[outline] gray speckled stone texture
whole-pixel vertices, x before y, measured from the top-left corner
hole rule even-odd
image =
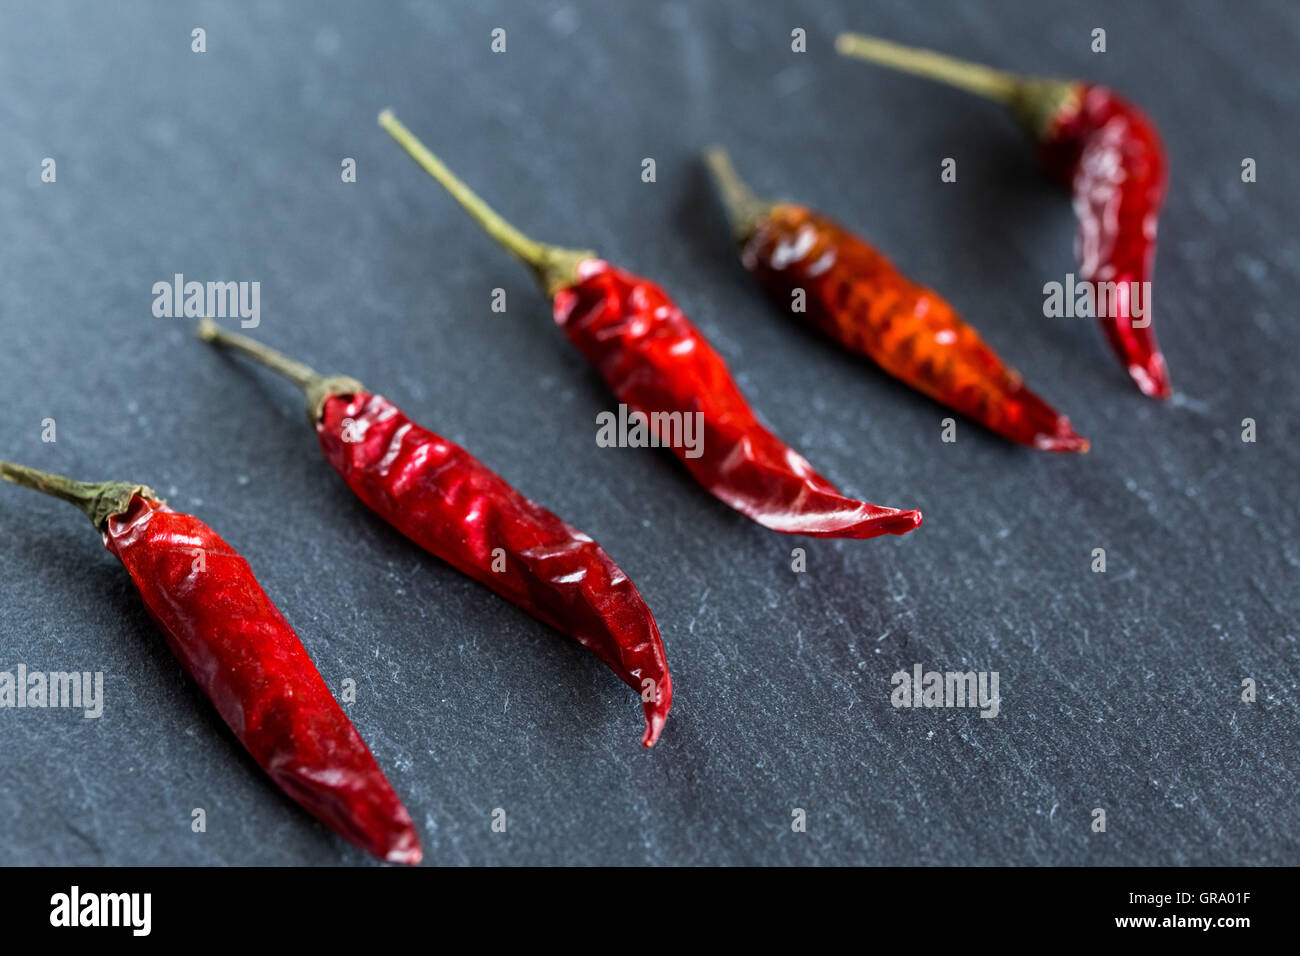
[[[53,1],[7,3],[0,19],[0,330],[0,456],[82,477],[139,479],[206,520],[246,556],[333,686],[358,682],[349,712],[413,814],[431,863],[1297,864],[1297,753],[1296,301],[1300,300],[1295,128],[1300,10],[1295,4],[628,2],[97,4]],[[0,710],[0,863],[333,864],[368,860],[299,810],[260,773],[169,654],[123,572],[71,507],[0,486],[0,668],[103,670],[107,709],[97,721],[64,711]],[[321,459],[292,386],[196,342],[190,321],[152,316],[152,284],[173,276],[261,282],[261,338],[319,367],[359,377],[601,542],[639,586],[662,626],[678,699],[661,744],[644,753],[635,697],[590,654],[424,553],[368,514]],[[761,415],[833,482],[876,503],[922,508],[926,524],[906,539],[800,542],[767,532],[703,494],[667,452],[596,447],[594,416],[614,403],[556,329],[526,270],[497,249],[374,124],[386,104],[521,228],[551,242],[590,247],[664,285],[723,354]],[[944,409],[783,319],[738,267],[698,155],[721,141],[756,189],[827,210],[877,244],[910,276],[938,289],[1095,444],[1087,457],[1053,457],[1010,446],[963,420],[955,445],[939,441]],[[1096,78],[1138,99],[1164,131],[1174,180],[1160,227],[1156,321],[1179,394],[1163,406],[1133,390],[1089,320],[1042,318],[1042,285],[1072,270],[1072,213],[1008,118],[973,97],[836,57],[830,43],[849,27],[1029,72]],[[890,674],[915,665],[1000,672],[1001,715],[890,707]],[[957,158],[958,182],[940,183],[939,162]],[[507,53],[489,52],[492,28],[507,29]],[[1088,51],[1096,26],[1108,30],[1108,53]],[[189,831],[192,808],[208,811],[207,833]],[[790,52],[792,28],[807,30],[807,54]],[[342,158],[357,160],[357,183],[340,182]],[[57,183],[39,181],[45,156],[57,159]],[[207,53],[190,52],[192,28],[206,29]],[[1258,182],[1241,182],[1242,158],[1258,161]],[[1107,809],[1107,833],[1090,832],[1094,807]],[[795,546],[807,549],[807,573],[790,571]],[[642,158],[656,159],[657,182],[640,181]],[[507,833],[489,829],[495,807],[507,809]],[[507,290],[507,313],[489,310],[496,287]],[[1107,550],[1107,573],[1089,570],[1096,547]],[[57,421],[57,443],[41,443],[44,418]],[[1258,442],[1240,441],[1245,417],[1257,421]],[[807,811],[807,833],[791,832],[793,809]],[[1242,679],[1257,682],[1257,702],[1240,701]]]

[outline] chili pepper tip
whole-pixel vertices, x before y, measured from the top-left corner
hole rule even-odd
[[[886,534],[905,535],[922,525],[923,517],[919,510],[902,510],[839,498],[840,505],[791,515],[779,515],[754,518],[762,525],[777,532],[820,538],[868,539]]]
[[[395,838],[393,844],[384,855],[385,862],[411,865],[417,865],[423,860],[423,852],[413,826],[412,826]]]
[[[919,527],[923,522],[922,512],[918,510],[901,511],[887,522],[886,527],[889,533],[897,535],[905,534]]]
[[[1087,453],[1090,449],[1090,443],[1087,439],[1072,432],[1067,436],[1038,436],[1034,442],[1034,447],[1044,451],[1064,453]]]
[[[657,721],[653,718],[648,718],[647,726],[642,741],[642,746],[648,749],[654,746],[662,729],[663,723],[662,719]]]
[[[642,705],[646,715],[646,732],[641,738],[641,746],[647,748],[653,747],[663,732],[663,727],[668,721],[668,711],[672,709],[672,680],[665,671],[659,689],[659,699]]]
[[[1010,430],[994,429],[1025,445],[1041,451],[1065,453],[1087,453],[1090,448],[1090,441],[1076,432],[1068,418],[1058,412],[1021,383],[1018,387],[1007,396],[1009,406],[1017,409],[1016,419],[1008,423]]]
[[[1170,399],[1174,395],[1163,354],[1157,351],[1150,355],[1145,364],[1134,363],[1127,368],[1130,376],[1143,394],[1149,397],[1164,400]]]
[[[1076,432],[1071,425],[1067,417],[1060,415],[1034,397],[1034,401],[1022,399],[1030,408],[1031,420],[1036,405],[1041,405],[1043,417],[1031,440],[1023,442],[1038,450],[1061,453],[1087,453],[1090,449],[1090,441]]]

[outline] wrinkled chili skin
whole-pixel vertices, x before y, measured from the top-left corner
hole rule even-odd
[[[881,252],[829,219],[794,203],[773,206],[741,248],[742,263],[780,308],[790,310],[795,290],[804,290],[804,311],[791,313],[849,349],[867,356],[891,375],[1013,441],[1048,451],[1085,451],[1089,443],[1075,434],[1068,421],[1025,386],[1019,374],[996,355],[938,294],[903,277]]]
[[[419,426],[382,396],[361,392],[328,398],[316,428],[325,457],[366,505],[417,544],[586,647],[641,696],[647,725],[642,743],[649,747],[657,740],[672,705],[672,684],[657,623],[632,582],[591,538],[527,498],[464,449]],[[493,570],[495,548],[505,551],[504,570]]]
[[[125,566],[171,649],[254,759],[289,796],[336,832],[371,853],[390,862],[418,863],[423,855],[410,817],[360,736],[331,693],[292,628],[258,585],[247,562],[202,521],[136,494],[125,512],[109,517],[102,533],[105,545]],[[204,564],[196,570],[199,550]]]
[[[844,497],[804,459],[759,422],[717,352],[657,285],[598,260],[588,260],[579,267],[578,281],[554,295],[554,318],[575,346],[598,369],[617,398],[632,410],[648,415],[658,412],[702,413],[704,428],[702,454],[692,459],[684,447],[671,448],[696,479],[722,501],[766,527],[779,532],[820,537],[871,538],[885,533],[904,534],[921,524],[920,512],[881,507]]]
[[[1132,327],[1128,282],[1150,282],[1153,275],[1158,217],[1167,187],[1167,166],[1164,148],[1154,124],[1136,107],[1101,85],[1076,84],[1076,96],[1056,116],[1040,140],[1040,159],[1051,177],[1071,193],[1078,225],[1076,244],[1081,280],[1118,283],[1119,307],[1115,314],[1098,318],[1111,345],[1142,392],[1150,397],[1167,398],[1173,395],[1166,365],[1154,336],[1150,298],[1143,298],[1144,328]]]

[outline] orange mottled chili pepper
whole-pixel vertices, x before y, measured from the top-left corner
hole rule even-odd
[[[1047,451],[1080,452],[1088,450],[1088,441],[1075,433],[1068,420],[1026,387],[1022,380],[936,292],[908,280],[878,250],[828,218],[804,206],[758,200],[739,179],[724,152],[714,149],[707,157],[728,209],[744,266],[777,303],[788,309],[800,290],[803,310],[792,312],[840,344],[875,361],[884,371],[1012,441]]]

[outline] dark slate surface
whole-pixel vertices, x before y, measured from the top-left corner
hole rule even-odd
[[[360,696],[348,710],[413,813],[431,863],[915,863],[1118,864],[1297,863],[1297,574],[1295,332],[1300,194],[1294,174],[1300,8],[1286,3],[1127,4],[590,3],[360,4],[8,3],[0,17],[3,456],[84,477],[139,479],[202,517],[245,554],[334,687],[353,677]],[[0,487],[0,668],[103,670],[108,705],[98,721],[65,711],[0,710],[0,861],[8,863],[320,864],[369,862],[281,796],[240,748],[167,651],[121,569],[68,505]],[[367,514],[320,458],[291,386],[198,344],[189,321],[152,316],[152,283],[174,275],[261,282],[262,338],[320,367],[361,377],[595,537],[634,579],[659,617],[678,696],[661,745],[644,753],[634,696],[589,654],[412,546]],[[612,401],[556,330],[526,271],[494,247],[374,124],[387,104],[509,216],[542,239],[588,246],[663,282],[721,351],[764,417],[834,482],[875,502],[922,508],[926,525],[905,540],[800,541],[768,533],[701,493],[666,452],[596,448],[594,416]],[[963,421],[956,444],[940,443],[942,409],[781,319],[735,263],[697,153],[715,139],[728,145],[753,185],[833,212],[883,247],[908,274],[942,290],[1095,444],[1087,457],[1056,458],[1008,446]],[[1135,95],[1164,129],[1175,180],[1161,225],[1156,317],[1179,395],[1161,407],[1131,389],[1089,320],[1041,318],[1041,286],[1072,269],[1072,216],[1007,119],[969,96],[836,58],[829,46],[839,28],[858,28],[1023,70],[1092,77]],[[999,671],[1003,712],[892,709],[890,674],[913,666]],[[958,183],[939,183],[944,156],[958,159]],[[1095,26],[1107,28],[1109,53],[1088,51]],[[807,548],[808,573],[790,572],[792,547]],[[341,158],[357,159],[358,182],[340,183]],[[808,53],[789,51],[794,26],[808,30]],[[1258,183],[1240,181],[1244,156],[1258,160]],[[506,315],[488,309],[494,287],[508,291]],[[208,832],[190,832],[192,808],[207,809]],[[657,183],[641,183],[641,158],[656,158]],[[488,51],[496,26],[507,29],[507,54]],[[1258,421],[1258,443],[1240,441],[1242,418]],[[57,159],[57,183],[39,182],[45,156]],[[190,52],[194,26],[207,29],[207,53]],[[1108,832],[1090,832],[1094,807],[1107,809]],[[1107,549],[1107,573],[1089,571],[1095,547]],[[791,832],[792,809],[807,810],[807,833]],[[1258,702],[1240,701],[1242,679],[1257,681]],[[490,832],[495,807],[507,810],[507,833]],[[44,418],[57,420],[57,443],[40,441]]]

